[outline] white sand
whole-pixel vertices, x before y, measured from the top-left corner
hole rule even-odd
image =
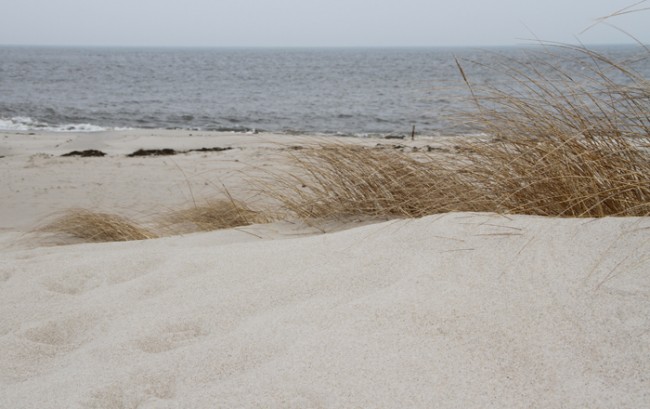
[[[212,146],[232,145],[239,149],[219,153],[178,155],[171,158],[125,158],[121,155],[142,147],[203,147],[206,139],[182,140],[165,131],[147,139],[141,131],[103,135],[100,143],[87,136],[0,134],[1,210],[0,239],[0,408],[644,408],[650,406],[650,218],[631,218],[588,220],[510,217],[487,214],[447,214],[409,221],[392,221],[327,234],[295,236],[287,223],[137,242],[41,247],[12,241],[50,211],[73,205],[112,207],[144,212],[154,204],[173,207],[187,200],[181,167],[204,196],[194,176],[210,173],[232,179],[241,163],[272,164],[267,155],[278,147],[261,143],[257,136],[207,134]],[[80,149],[99,147],[112,156],[105,158],[62,158],[39,155],[68,152],[71,146],[56,147],[62,137]],[[264,136],[267,140],[294,143],[291,137]]]

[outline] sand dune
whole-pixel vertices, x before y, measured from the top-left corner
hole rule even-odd
[[[133,206],[141,213],[152,202],[171,207],[187,198],[160,191],[161,186],[187,183],[175,166],[194,166],[188,173],[221,172],[265,155],[274,145],[254,144],[214,155],[189,154],[175,157],[176,165],[163,158],[124,159],[121,155],[141,144],[123,146],[106,135],[101,144],[78,141],[76,147],[105,149],[109,158],[64,158],[37,155],[66,151],[69,147],[39,147],[9,133],[2,148],[7,156],[0,160],[3,184],[0,267],[0,407],[13,408],[478,408],[536,407],[642,408],[650,403],[650,218],[561,219],[487,214],[456,213],[379,223],[323,234],[282,223],[142,241],[45,247],[13,241],[50,210],[60,210],[71,203]],[[213,141],[237,147],[241,140],[226,135]],[[150,142],[160,148],[170,146],[171,136]],[[102,177],[103,189],[87,190]],[[74,195],[75,186],[85,192]]]

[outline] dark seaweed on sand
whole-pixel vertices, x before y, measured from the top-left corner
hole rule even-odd
[[[173,149],[167,148],[162,149],[140,149],[132,153],[127,155],[127,157],[152,156],[165,156],[174,155],[180,152]]]
[[[179,151],[172,149],[168,148],[160,149],[140,149],[132,153],[127,155],[127,157],[154,156],[167,156],[191,152],[219,152],[233,149],[230,147],[218,147],[206,148],[204,147],[199,149],[194,149]]]
[[[98,150],[92,149],[88,149],[90,150],[77,151],[73,151],[62,155],[60,156],[67,157],[75,156],[86,157],[102,157],[106,155],[104,152]]]
[[[196,149],[191,149],[187,151],[190,152],[218,152],[230,150],[233,148],[231,147],[216,147],[208,148],[202,147],[204,148]]]

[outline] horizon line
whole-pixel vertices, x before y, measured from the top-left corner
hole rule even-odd
[[[622,46],[638,46],[642,47],[650,45],[645,43],[631,42],[609,43],[568,43],[556,42],[533,41],[511,44],[455,45],[118,45],[69,44],[4,44],[0,43],[0,47],[15,48],[23,47],[30,48],[98,48],[109,49],[113,48],[132,49],[409,49],[432,49],[471,48],[475,49],[486,48],[518,48],[542,46],[559,46],[582,47],[587,48],[591,47]]]

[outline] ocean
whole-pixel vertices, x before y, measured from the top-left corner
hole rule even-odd
[[[414,125],[418,133],[430,135],[473,133],[471,125],[453,120],[459,111],[470,109],[469,94],[454,60],[479,62],[467,66],[471,80],[476,83],[507,83],[508,79],[501,71],[484,68],[503,58],[528,58],[531,47],[517,47],[478,49],[464,48],[355,48],[289,49],[277,48],[215,49],[15,47],[0,47],[0,129],[21,130],[36,129],[69,132],[132,128],[194,129],[242,132],[263,131],[290,133],[353,135],[408,135]],[[639,55],[640,47],[620,46],[598,49],[632,61]],[[637,65],[649,72],[650,68],[647,59]]]

